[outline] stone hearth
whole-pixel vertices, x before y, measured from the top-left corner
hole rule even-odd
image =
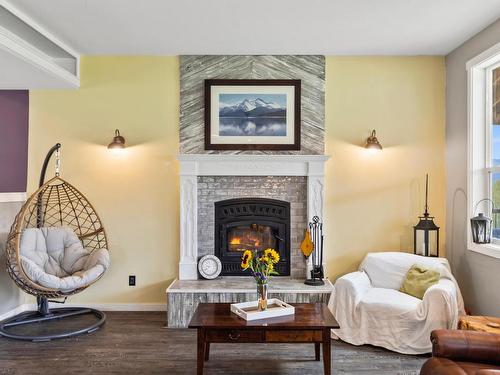
[[[216,303],[220,302],[233,303],[257,300],[255,281],[250,277],[228,276],[212,280],[176,280],[167,288],[167,301],[168,305],[167,314],[167,324],[169,328],[186,328],[199,303]],[[277,298],[288,303],[308,303],[320,302],[327,303],[334,287],[329,280],[325,280],[325,286],[309,286],[304,284],[303,280],[274,277],[270,283],[269,298]]]

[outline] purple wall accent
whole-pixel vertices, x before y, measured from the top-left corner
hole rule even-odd
[[[28,128],[29,118],[29,92],[26,90],[0,90],[0,193],[5,192],[25,192],[27,184]]]

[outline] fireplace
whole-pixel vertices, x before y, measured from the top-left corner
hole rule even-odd
[[[281,276],[290,276],[290,202],[263,198],[239,198],[215,202],[215,255],[221,260],[222,266],[221,275],[248,275],[248,271],[241,270],[241,256],[243,251],[248,250],[273,248],[279,252],[280,260],[275,268]]]

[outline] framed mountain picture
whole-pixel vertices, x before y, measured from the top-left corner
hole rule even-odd
[[[210,150],[300,150],[301,98],[301,80],[205,80],[205,149]]]

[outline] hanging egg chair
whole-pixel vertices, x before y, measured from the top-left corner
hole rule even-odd
[[[30,196],[17,215],[9,233],[6,249],[7,271],[16,284],[25,292],[37,298],[38,311],[29,311],[8,319],[0,323],[0,335],[15,339],[42,341],[69,337],[97,330],[105,321],[106,317],[104,313],[95,309],[75,307],[49,309],[49,302],[64,303],[68,296],[81,292],[101,278],[109,266],[109,256],[106,234],[99,217],[92,205],[80,191],[59,176],[59,155],[61,144],[56,144],[46,156],[40,178],[39,189]],[[56,153],[56,176],[44,183],[47,166],[51,156]],[[54,330],[40,329],[40,324],[60,325]],[[48,298],[64,298],[64,301],[49,301]],[[80,319],[80,322],[68,322],[67,319]]]

